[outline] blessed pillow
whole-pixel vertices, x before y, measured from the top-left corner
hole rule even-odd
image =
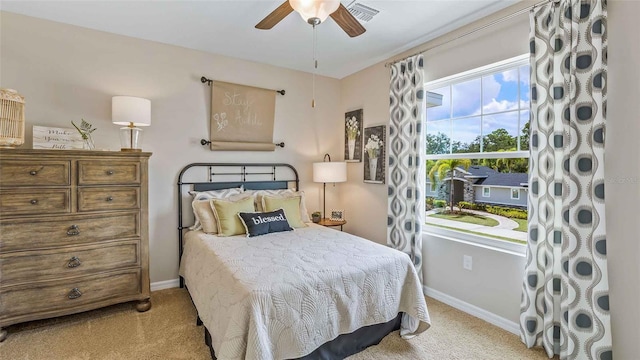
[[[195,224],[188,229],[193,230],[203,230],[204,232],[213,234],[217,233],[217,225],[215,222],[215,218],[210,203],[210,199],[225,199],[233,196],[242,194],[243,190],[242,188],[231,188],[227,189],[215,190],[201,192],[193,191],[188,191],[193,197],[192,206],[195,219]]]
[[[241,219],[246,231],[247,237],[253,237],[270,233],[288,231],[292,231],[293,229],[288,222],[283,209],[270,212],[254,213],[246,213],[242,212],[238,213],[238,217]]]
[[[295,195],[297,196],[283,197],[263,196],[262,200],[264,204],[262,204],[264,211],[273,211],[279,209],[283,209],[286,217],[290,225],[294,228],[299,228],[307,226],[302,219],[300,211],[300,206],[302,197],[299,195]]]
[[[231,201],[219,199],[211,199],[210,201],[217,224],[218,236],[231,236],[245,233],[245,228],[237,214],[241,212],[255,212],[253,197],[250,196],[243,199],[235,201]]]

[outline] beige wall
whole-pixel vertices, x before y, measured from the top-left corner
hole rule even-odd
[[[640,61],[640,43],[637,39],[640,29],[636,16],[640,11],[640,1],[609,1],[609,97],[607,135],[607,158],[606,171],[608,176],[607,197],[608,245],[614,351],[616,358],[626,359],[637,358],[640,317],[638,302],[640,298],[640,247],[639,243],[640,223],[635,208],[640,202],[640,143],[638,139],[640,132],[640,72],[636,70]],[[525,262],[523,257],[437,237],[425,235],[423,245],[425,285],[435,290],[491,312],[513,322],[518,322],[521,276]],[[479,34],[455,41],[425,53],[425,72],[427,81],[484,65],[528,52],[528,16],[525,14],[484,30]],[[343,203],[349,218],[348,231],[384,243],[386,239],[386,186],[362,184],[362,165],[349,164],[349,182],[342,185]],[[342,105],[345,110],[362,107],[364,111],[365,125],[388,124],[388,92],[389,70],[381,63],[342,79]],[[418,47],[419,50],[441,43],[479,25],[475,24]],[[462,270],[462,255],[473,255],[473,272]],[[519,4],[478,23],[487,23],[492,19],[512,12],[524,4]]]
[[[71,127],[70,121],[84,118],[98,128],[94,135],[97,149],[119,150],[118,126],[111,124],[111,96],[128,95],[149,98],[152,103],[152,124],[144,130],[143,150],[153,152],[150,162],[150,257],[152,282],[177,279],[177,204],[176,186],[178,171],[190,162],[288,162],[297,167],[301,177],[301,188],[307,191],[309,212],[321,208],[321,186],[312,182],[312,161],[321,161],[325,151],[338,156],[342,151],[342,112],[340,108],[340,87],[339,80],[321,77],[316,80],[316,109],[311,109],[311,74],[185,49],[8,13],[1,12],[1,28],[0,87],[15,88],[26,97],[27,148],[32,147],[31,126],[36,125]],[[203,75],[218,80],[269,88],[286,90],[286,96],[277,95],[274,140],[286,142],[286,147],[272,152],[212,152],[199,145],[200,138],[208,138],[209,129],[208,122],[210,90],[198,80]],[[327,201],[337,202],[338,188],[327,187]]]
[[[27,117],[28,135],[32,125],[70,126],[70,121],[84,118],[97,126],[96,143],[98,148],[118,149],[117,126],[110,124],[110,100],[112,95],[130,95],[150,98],[152,102],[152,126],[145,130],[144,149],[153,152],[150,171],[151,261],[152,281],[173,280],[177,275],[176,208],[175,182],[179,169],[187,163],[197,161],[286,161],[298,167],[310,203],[309,210],[320,208],[321,187],[311,182],[311,162],[320,160],[325,152],[330,152],[334,159],[342,159],[344,111],[364,108],[365,126],[388,124],[388,69],[378,64],[339,81],[320,77],[317,86],[317,108],[313,112],[309,107],[311,78],[308,74],[156,43],[103,33],[7,13],[0,13],[0,86],[14,88],[27,97]],[[607,217],[609,232],[609,261],[614,348],[617,359],[637,358],[640,316],[637,304],[640,297],[640,244],[638,240],[640,226],[634,206],[640,203],[640,143],[637,139],[640,132],[640,73],[636,70],[640,61],[640,23],[634,18],[640,11],[640,2],[610,0],[609,95],[607,142]],[[524,265],[524,258],[427,235],[424,244],[426,285],[512,321],[517,321],[520,295],[520,274]],[[203,149],[197,142],[208,134],[208,90],[198,80],[203,74],[215,79],[264,87],[287,89],[287,95],[277,99],[275,138],[286,142],[287,148],[271,153],[215,153]],[[488,29],[478,36],[457,41],[425,54],[426,78],[431,80],[524,53],[527,49],[527,15]],[[349,182],[327,189],[327,207],[343,207],[349,222],[344,229],[384,244],[386,237],[386,185],[363,184],[363,163],[348,164]],[[474,256],[474,272],[462,271],[463,254]],[[433,42],[446,40],[448,35]]]

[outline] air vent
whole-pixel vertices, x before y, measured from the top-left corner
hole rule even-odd
[[[350,13],[357,19],[362,22],[368,22],[373,19],[373,17],[379,13],[380,11],[370,7],[357,2],[353,1],[347,8]]]

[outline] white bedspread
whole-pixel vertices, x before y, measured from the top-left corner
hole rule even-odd
[[[408,255],[401,252],[349,234],[315,225],[293,231],[253,237],[219,237],[195,231],[186,234],[180,272],[185,281],[201,319],[210,331],[216,355],[220,360],[243,359],[288,359],[304,356],[341,334],[352,332],[361,327],[390,321],[400,312],[404,312],[401,331],[402,337],[409,338],[429,328],[430,321],[421,285]]]

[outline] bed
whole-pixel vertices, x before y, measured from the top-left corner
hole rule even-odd
[[[428,329],[430,322],[427,308],[418,277],[409,257],[401,252],[356,236],[310,223],[293,231],[277,232],[254,237],[240,235],[224,237],[205,233],[201,230],[190,230],[184,224],[192,216],[185,211],[190,200],[187,191],[205,191],[238,188],[253,190],[299,189],[298,172],[288,164],[219,164],[197,163],[186,166],[179,175],[179,233],[181,286],[186,286],[198,313],[197,323],[205,325],[205,340],[214,359],[342,359],[378,342],[392,331],[400,329],[400,335],[408,339]],[[190,171],[204,176],[204,180],[196,180]]]

